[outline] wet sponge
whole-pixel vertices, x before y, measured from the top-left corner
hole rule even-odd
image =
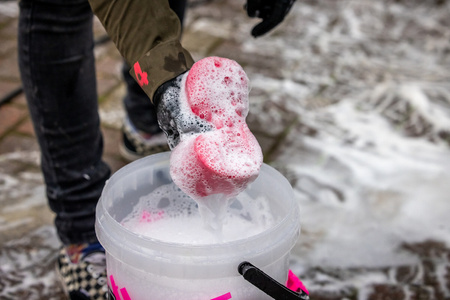
[[[173,150],[171,157],[171,174],[174,181],[183,191],[195,199],[215,194],[224,194],[231,197],[237,195],[251,182],[257,178],[262,161],[261,148],[245,122],[248,111],[248,79],[242,67],[234,61],[218,57],[208,57],[197,62],[187,74],[183,80],[180,97],[182,113],[193,114],[212,125],[212,130],[206,131],[193,135],[181,136],[180,142]]]

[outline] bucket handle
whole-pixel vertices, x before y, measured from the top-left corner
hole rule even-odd
[[[301,289],[297,292],[291,290],[284,285],[278,282],[274,279],[255,266],[245,260],[244,262],[240,263],[238,267],[238,271],[244,278],[246,280],[262,291],[276,300],[310,300],[309,296],[306,292]]]

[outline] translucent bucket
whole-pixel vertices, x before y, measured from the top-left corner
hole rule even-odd
[[[295,201],[292,189],[289,183],[278,171],[264,164],[257,180],[250,185],[245,192],[252,197],[267,197],[271,212],[276,221],[273,226],[254,236],[229,242],[204,245],[196,245],[176,243],[158,240],[137,234],[124,227],[121,222],[132,210],[140,197],[150,194],[155,189],[172,181],[169,172],[169,164],[170,152],[150,156],[136,161],[124,167],[114,174],[106,184],[97,207],[96,233],[106,252],[108,283],[110,290],[110,299],[137,300],[193,300],[226,299],[259,300],[271,298],[249,283],[238,272],[238,265],[244,261],[249,261],[280,282],[285,283],[287,278],[289,254],[298,238],[300,229],[298,205]]]

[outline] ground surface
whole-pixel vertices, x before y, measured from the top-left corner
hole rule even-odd
[[[291,267],[310,290],[313,299],[450,299],[450,147],[450,3],[429,0],[337,1],[297,1],[291,13],[284,23],[266,37],[254,39],[248,34],[255,21],[246,18],[239,0],[222,1],[191,1],[184,32],[184,44],[196,59],[213,55],[234,59],[244,67],[252,83],[249,124],[263,147],[266,162],[281,171],[292,184],[301,212],[302,234],[293,251]],[[39,151],[22,94],[0,108],[0,299],[62,299],[62,293],[55,280],[54,264],[59,243],[52,226],[53,215],[46,206],[45,190],[39,168]],[[120,77],[121,58],[110,42],[96,48],[100,112],[106,145],[104,157],[115,171],[124,164],[118,153],[124,86]],[[20,86],[16,54],[17,2],[0,2],[0,97],[5,96]],[[98,38],[105,33],[97,22],[95,32]]]

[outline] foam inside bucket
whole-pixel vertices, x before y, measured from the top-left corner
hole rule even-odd
[[[251,198],[266,197],[274,221],[272,225],[261,233],[242,239],[225,242],[197,245],[188,243],[171,242],[170,237],[164,241],[134,233],[122,225],[122,221],[131,213],[141,197],[145,197],[161,186],[172,183],[169,171],[170,152],[153,155],[136,161],[117,171],[106,184],[97,207],[96,233],[106,251],[108,282],[112,294],[118,299],[149,300],[183,300],[234,299],[251,300],[272,299],[244,280],[237,270],[238,266],[242,261],[248,261],[260,268],[278,281],[284,283],[287,279],[289,254],[299,235],[299,213],[290,184],[279,172],[267,165],[262,166],[259,177],[244,191]]]

